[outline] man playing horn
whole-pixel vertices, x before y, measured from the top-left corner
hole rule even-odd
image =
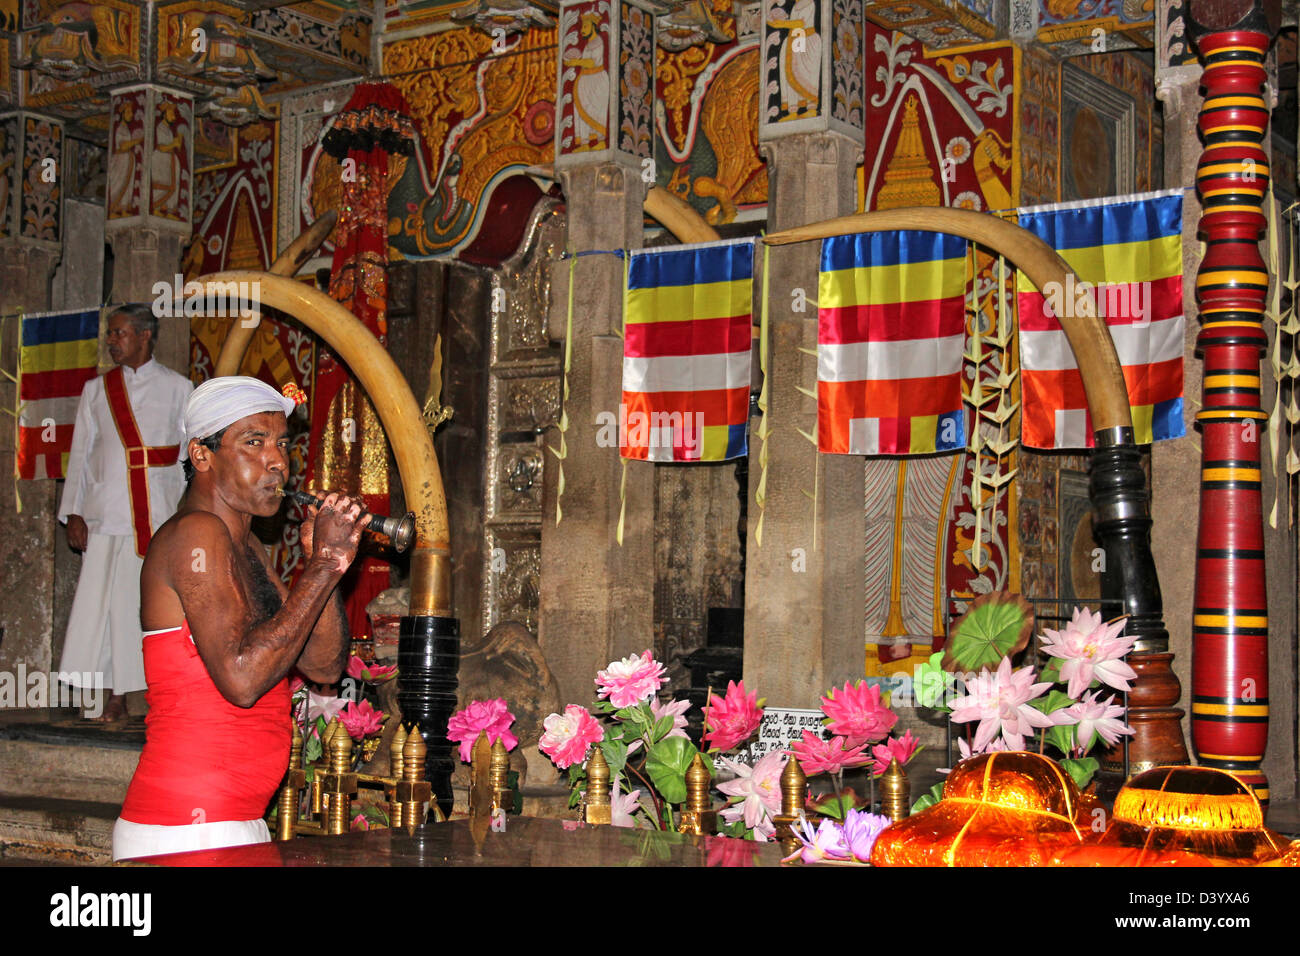
[[[249,530],[252,518],[276,513],[288,474],[288,416],[295,404],[259,380],[231,375],[206,381],[193,392],[185,412],[187,490],[176,515],[155,534],[141,574],[141,611],[149,707],[146,744],[113,833],[114,859],[269,841],[263,815],[287,768],[290,744],[288,673],[295,668],[309,681],[328,684],[339,681],[348,656],[348,632],[336,585],[355,557],[361,533],[370,518],[355,499],[330,493],[301,525],[305,569],[292,589],[285,588],[273,571],[265,549]]]

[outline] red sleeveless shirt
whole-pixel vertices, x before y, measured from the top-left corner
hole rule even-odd
[[[134,823],[173,826],[211,822],[256,820],[263,816],[288,767],[290,744],[290,697],[287,678],[280,681],[250,708],[239,708],[225,699],[214,684],[191,639],[187,621],[175,629],[144,635],[143,653],[147,690],[146,743],[123,804],[121,818]]]

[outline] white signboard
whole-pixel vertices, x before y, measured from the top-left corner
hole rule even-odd
[[[827,739],[826,729],[823,724],[824,714],[818,709],[786,709],[767,707],[764,712],[757,740],[749,746],[750,761],[754,762],[774,751],[790,749],[793,743],[801,739],[803,730],[810,731],[823,739]]]

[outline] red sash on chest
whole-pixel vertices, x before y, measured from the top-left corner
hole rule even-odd
[[[128,486],[137,554],[144,557],[152,535],[147,468],[174,465],[179,459],[179,446],[145,446],[130,405],[121,366],[117,366],[104,375],[106,395],[110,412],[125,450],[128,476]]]

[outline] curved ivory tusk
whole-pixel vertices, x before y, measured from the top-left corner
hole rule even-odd
[[[408,505],[416,516],[416,540],[411,559],[410,615],[451,616],[450,554],[446,501],[435,451],[419,407],[398,367],[371,332],[346,308],[317,289],[288,277],[250,271],[231,271],[198,278],[204,298],[224,293],[231,283],[248,283],[262,306],[282,310],[321,337],[347,363],[377,411],[394,451]]]
[[[1045,242],[1017,225],[988,214],[949,208],[913,207],[851,215],[769,234],[762,240],[772,246],[848,234],[906,229],[950,233],[975,242],[1011,260],[1040,291],[1053,282],[1063,289],[1078,287],[1066,283],[1071,271],[1066,262]],[[1127,390],[1115,346],[1104,321],[1097,316],[1094,302],[1088,296],[1077,297],[1065,314],[1058,317],[1080,370],[1094,431],[1133,427]]]
[[[268,272],[273,275],[291,277],[295,275],[305,262],[309,260],[332,231],[338,219],[337,211],[331,210],[324,214],[290,244],[271,266]],[[233,375],[237,373],[261,319],[261,311],[254,311],[251,316],[233,324],[228,333],[214,367],[213,377]]]
[[[681,242],[688,243],[715,241],[720,238],[718,233],[688,204],[664,188],[655,186],[648,191],[644,204],[644,211],[663,225]]]

